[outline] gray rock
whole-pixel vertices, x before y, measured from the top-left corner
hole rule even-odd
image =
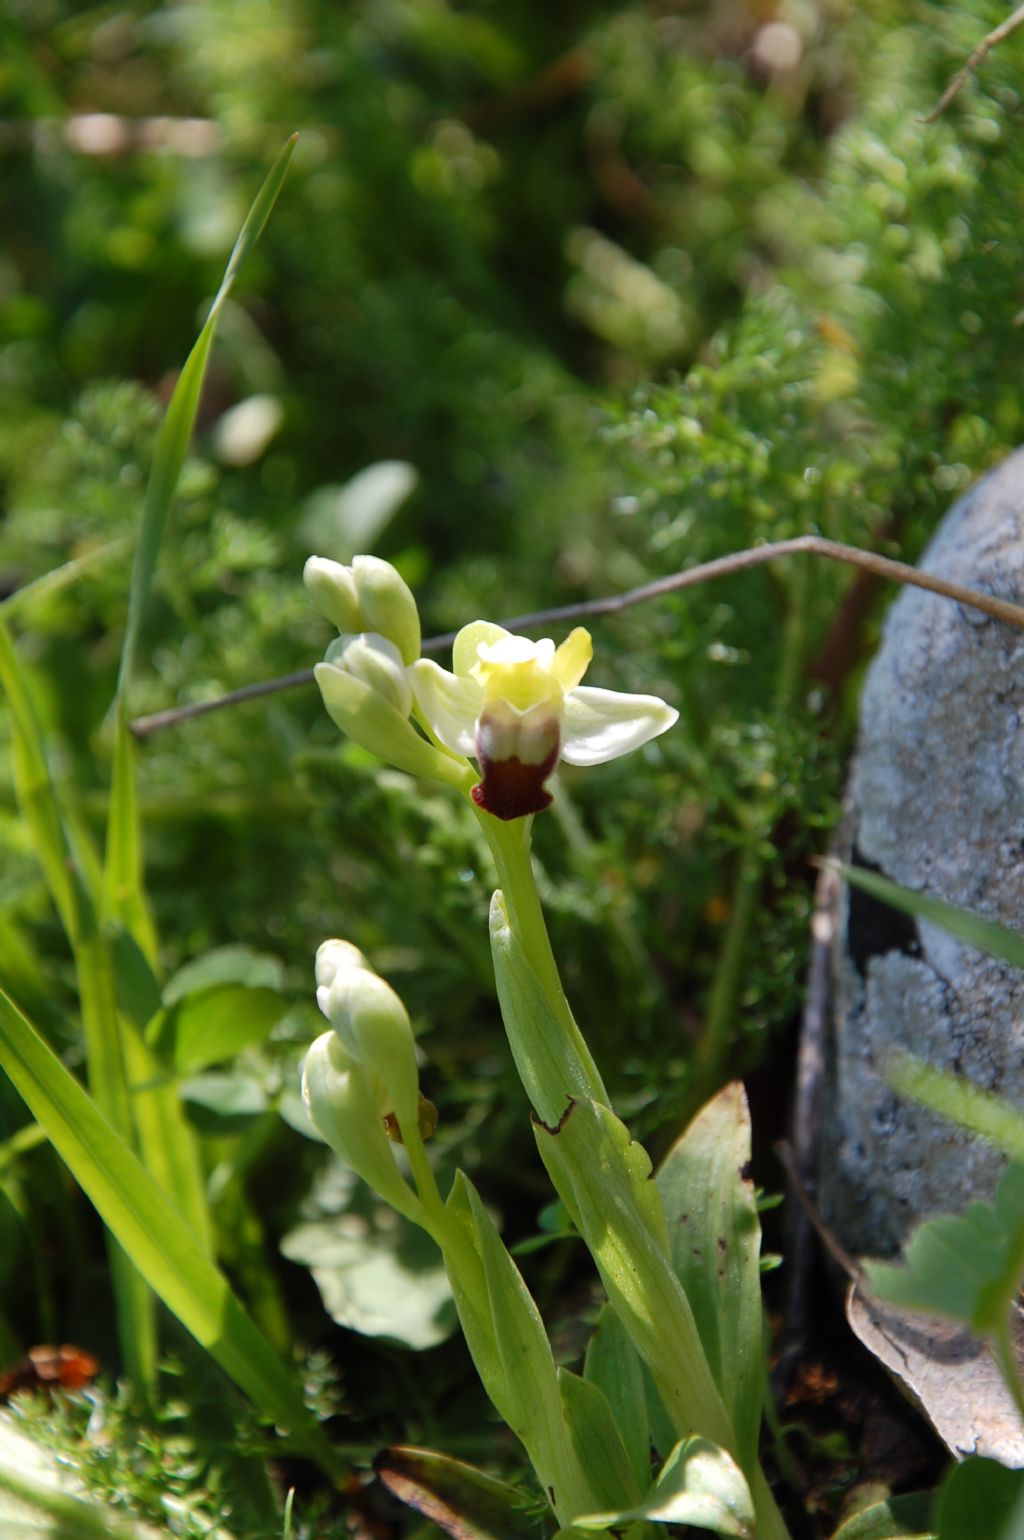
[[[990,1196],[1004,1163],[988,1145],[889,1091],[877,1069],[888,1048],[902,1047],[1024,1107],[1024,975],[977,952],[930,924],[900,917],[856,891],[843,891],[834,947],[832,1020],[819,1148],[819,1195],[823,1211],[845,1245],[858,1254],[888,1255],[898,1249],[914,1222]],[[882,647],[870,670],[862,698],[860,740],[849,789],[848,856],[896,880],[1024,932],[1024,634],[967,607],[905,587],[887,617]],[[926,570],[1020,603],[1024,600],[1024,451],[1018,451],[959,501],[945,518],[921,562]]]

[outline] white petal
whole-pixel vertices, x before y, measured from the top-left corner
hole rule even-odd
[[[578,766],[589,766],[602,763],[629,753],[670,728],[678,719],[678,712],[656,696],[631,694],[582,686],[567,693],[565,698],[562,757],[567,763]]]
[[[483,700],[483,690],[474,679],[456,677],[430,660],[420,658],[408,671],[417,705],[434,735],[449,749],[465,755],[473,755],[475,751],[475,725]]]

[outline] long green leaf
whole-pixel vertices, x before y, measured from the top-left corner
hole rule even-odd
[[[295,1381],[238,1302],[226,1279],[204,1254],[174,1206],[15,1004],[0,990],[0,1063],[75,1177],[147,1283],[269,1419],[289,1430],[295,1442],[333,1478],[340,1474],[339,1461],[305,1405]]]
[[[15,792],[49,891],[72,946],[82,931],[83,921],[80,911],[83,895],[71,862],[69,846],[45,754],[41,729],[34,709],[29,683],[4,618],[0,614],[0,683],[7,701],[12,723],[12,755]]]
[[[97,905],[88,889],[68,835],[65,815],[51,777],[25,671],[6,626],[0,616],[0,680],[10,708],[15,789],[46,882],[74,953],[90,1082],[99,1107],[128,1144],[133,1140],[133,1125],[119,1029],[111,958],[97,923]],[[139,1392],[145,1394],[154,1385],[156,1370],[155,1318],[146,1288],[115,1242],[111,1244],[110,1262],[118,1310],[118,1330],[126,1367]]]
[[[613,1411],[634,1473],[642,1489],[646,1489],[650,1478],[652,1438],[642,1362],[613,1306],[606,1303],[600,1314],[586,1351],[584,1377],[604,1390]]]
[[[903,1095],[916,1101],[968,1131],[983,1136],[1019,1163],[1024,1163],[1024,1116],[1011,1103],[977,1086],[964,1077],[940,1069],[913,1055],[893,1052],[883,1063],[882,1072],[887,1084]]]
[[[136,746],[129,727],[128,699],[142,617],[147,603],[163,535],[195,423],[217,321],[239,269],[263,229],[284,182],[296,140],[294,135],[282,150],[249,210],[202,330],[180,374],[158,434],[137,539],[116,699],[114,762],[108,824],[102,912],[106,924],[120,924],[150,965],[156,965],[157,941],[144,887],[142,841],[137,789]],[[135,1107],[137,1133],[145,1164],[177,1202],[205,1246],[210,1245],[212,1231],[196,1140],[172,1085],[150,1091]],[[132,1078],[149,1081],[146,1050],[137,1037],[125,1046]]]
[[[858,867],[836,864],[835,868],[847,882],[899,911],[932,923],[988,955],[1001,959],[1020,969],[1024,969],[1024,937],[1001,925],[984,919],[970,912],[921,892],[905,888],[877,873]]]
[[[120,665],[118,696],[123,696],[132,676],[142,616],[145,608],[168,515],[193,428],[210,351],[219,315],[232,289],[237,273],[265,226],[282,187],[298,136],[293,135],[280,153],[251,206],[230,257],[219,288],[201,332],[181,372],[157,437],[153,466],[149,477],[133,567],[128,618]]]
[[[736,1431],[741,1464],[751,1469],[758,1444],[764,1374],[760,1265],[760,1228],[753,1185],[747,1172],[751,1154],[751,1133],[748,1107],[742,1085],[734,1083],[724,1088],[694,1119],[663,1161],[656,1178],[668,1221],[673,1265],[689,1300],[711,1368]]]

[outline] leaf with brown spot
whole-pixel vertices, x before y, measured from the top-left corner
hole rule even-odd
[[[375,1474],[397,1499],[439,1526],[455,1540],[540,1540],[544,1533],[543,1513],[536,1500],[523,1490],[500,1481],[463,1462],[429,1450],[394,1445],[380,1453],[374,1462]]]

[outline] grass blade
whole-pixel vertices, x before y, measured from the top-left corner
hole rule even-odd
[[[152,968],[156,962],[157,940],[144,888],[141,828],[137,794],[136,745],[129,726],[127,702],[140,630],[163,535],[194,426],[217,322],[239,269],[265,225],[282,186],[296,141],[294,135],[282,150],[249,210],[203,328],[180,374],[158,434],[137,538],[116,697],[114,758],[102,906],[105,925],[121,925]],[[135,1110],[139,1143],[146,1164],[191,1221],[199,1241],[209,1249],[212,1231],[197,1144],[173,1086],[163,1086],[136,1101]],[[136,1039],[124,1045],[134,1080],[149,1080],[143,1046]]]
[[[133,1138],[133,1125],[118,1024],[113,975],[108,951],[98,927],[96,909],[73,853],[62,808],[49,771],[40,728],[33,706],[28,681],[6,624],[0,616],[0,680],[10,708],[15,789],[46,882],[74,953],[79,989],[81,1014],[90,1080],[99,1107],[129,1145]],[[142,1394],[155,1384],[156,1366],[155,1319],[146,1287],[115,1243],[110,1247],[110,1264],[117,1303],[119,1337],[127,1371]]]
[[[118,686],[118,697],[122,699],[132,676],[142,615],[147,601],[166,521],[194,425],[210,350],[219,316],[241,266],[262,231],[281,190],[298,135],[293,135],[284,147],[253,202],[226,267],[222,281],[204,325],[181,372],[157,437],[154,460],[147,488],[133,566],[127,625],[122,652]]]
[[[847,882],[899,911],[934,924],[986,954],[1003,960],[1024,971],[1024,938],[1003,926],[984,919],[966,910],[918,891],[908,889],[872,871],[836,863],[835,868]]]
[[[86,1194],[147,1283],[269,1420],[288,1429],[294,1442],[332,1478],[340,1474],[339,1460],[302,1399],[298,1385],[245,1312],[224,1277],[203,1252],[171,1202],[15,1004],[0,989],[0,1063]]]

